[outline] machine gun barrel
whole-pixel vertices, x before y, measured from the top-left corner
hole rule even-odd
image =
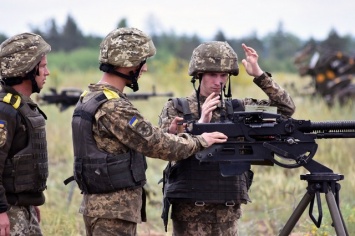
[[[299,126],[299,130],[306,133],[314,133],[318,139],[337,138],[355,138],[355,121],[326,121],[322,122],[311,122],[307,123],[310,125]]]

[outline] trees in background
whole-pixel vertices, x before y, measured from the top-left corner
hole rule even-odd
[[[244,43],[256,49],[261,57],[260,65],[267,70],[280,71],[295,72],[295,68],[293,64],[293,55],[311,40],[325,47],[350,53],[355,49],[355,39],[350,36],[339,36],[334,28],[330,31],[328,37],[324,40],[318,42],[311,38],[305,41],[292,34],[284,31],[282,22],[280,22],[275,32],[271,32],[265,36],[260,38],[256,33],[240,38],[227,38],[222,30],[218,30],[212,40],[226,41],[234,48],[240,59],[245,56],[240,44]],[[62,27],[58,26],[53,18],[45,23],[45,29],[32,28],[32,32],[40,34],[52,47],[52,52],[62,52],[66,53],[85,48],[94,48],[96,51],[103,37],[92,35],[84,35],[73,18],[69,14],[66,21]],[[158,52],[156,57],[163,60],[172,57],[188,61],[190,59],[193,49],[205,40],[201,39],[198,35],[178,35],[173,32],[164,32],[160,29],[156,29],[156,22],[147,22],[148,27],[151,27],[148,31],[153,40]],[[127,20],[124,18],[118,22],[117,27],[128,27]],[[6,39],[6,35],[0,33],[0,43]],[[156,19],[152,17],[147,20],[152,21]]]

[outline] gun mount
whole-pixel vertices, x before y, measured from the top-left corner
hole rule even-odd
[[[72,106],[76,105],[80,97],[83,92],[83,90],[72,88],[63,89],[63,90],[59,92],[54,88],[50,88],[50,93],[45,94],[41,95],[40,93],[37,98],[40,104],[45,105],[54,104],[60,107],[60,111],[63,111]],[[151,97],[172,97],[175,95],[171,92],[165,93],[157,93],[154,85],[151,93],[132,93],[126,94],[127,98],[131,100],[147,100]]]
[[[286,119],[277,114],[260,112],[234,112],[232,121],[227,121],[216,123],[194,123],[192,127],[191,133],[197,135],[206,132],[220,131],[229,137],[226,143],[216,144],[196,154],[196,158],[202,162],[218,162],[220,167],[221,174],[225,176],[238,175],[250,169],[250,165],[277,165],[286,168],[292,168],[303,167],[311,173],[306,175],[301,175],[301,180],[306,180],[308,183],[307,191],[303,198],[281,231],[279,235],[285,236],[289,235],[306,208],[309,204],[309,215],[311,219],[318,228],[320,227],[322,218],[322,209],[320,197],[320,193],[324,193],[326,197],[328,206],[337,235],[349,235],[339,209],[339,204],[340,184],[336,182],[344,179],[343,175],[336,174],[329,168],[314,160],[318,145],[314,140],[319,139],[346,138],[355,138],[355,121],[338,121],[314,122],[307,120],[298,120],[290,118]],[[318,220],[313,215],[313,207],[315,199],[317,200],[318,212]],[[278,156],[282,160],[277,160]]]

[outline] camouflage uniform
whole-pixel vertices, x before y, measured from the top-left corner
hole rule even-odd
[[[120,98],[110,100],[104,103],[97,111],[95,115],[95,120],[93,128],[93,135],[99,149],[109,153],[121,154],[133,149],[147,156],[155,158],[163,158],[168,161],[177,160],[188,157],[193,153],[201,150],[203,146],[207,146],[203,138],[199,136],[194,137],[184,134],[177,136],[165,133],[147,121],[123,94],[113,86],[101,84],[93,84],[89,86],[90,91],[83,99],[90,99],[90,92],[104,91],[105,88],[119,94]],[[102,194],[84,194],[82,203],[79,212],[83,214],[86,222],[91,222],[92,227],[96,227],[102,229],[112,227],[123,229],[121,225],[117,225],[115,218],[125,222],[132,227],[131,222],[137,223],[141,223],[142,193],[142,187],[135,189],[124,189],[114,192]],[[97,218],[106,219],[104,223],[99,227],[97,225]],[[138,122],[134,126],[130,125],[130,121],[134,116]],[[88,232],[92,231],[89,227]]]
[[[25,236],[29,235],[33,236],[37,236],[42,235],[41,229],[39,223],[36,210],[35,210],[34,206],[28,206],[26,207],[22,206],[18,206],[12,205],[7,212],[10,221],[11,227],[11,235]]]
[[[4,41],[0,46],[0,66],[1,84],[0,95],[1,99],[0,104],[0,213],[6,213],[9,219],[11,235],[42,235],[35,207],[44,204],[45,198],[43,192],[46,187],[46,180],[48,176],[48,163],[45,130],[44,128],[46,116],[31,99],[15,90],[12,86],[18,84],[20,85],[24,79],[29,79],[35,81],[35,76],[38,72],[38,66],[43,57],[50,51],[51,47],[38,35],[30,33],[23,33],[12,37]],[[37,85],[32,84],[32,94],[36,89]],[[38,187],[39,181],[42,187]],[[38,127],[33,127],[35,123]],[[41,168],[43,172],[39,171]]]
[[[177,199],[173,200],[171,218],[173,221],[173,235],[209,235],[213,236],[220,235],[237,235],[237,221],[241,216],[242,212],[239,204],[227,207],[223,204],[219,204],[207,203],[203,206],[196,206],[194,202],[181,202]],[[259,105],[274,106],[278,108],[278,113],[288,117],[294,113],[295,107],[293,102],[288,93],[272,80],[268,73],[264,73],[259,77],[254,79],[254,83],[262,89],[266,93],[269,98],[268,100],[259,100],[248,98],[241,100],[242,105]],[[172,99],[165,104],[160,116],[159,125],[165,132],[169,132],[169,127],[175,116],[183,117],[183,113],[175,108]],[[191,96],[187,97],[193,120],[199,120],[198,101],[195,92]],[[220,120],[221,106],[219,105],[213,112],[211,122],[217,122]],[[233,63],[229,64],[227,59],[226,63],[228,68],[232,68],[230,72],[238,74],[238,67],[233,67]],[[200,108],[207,98],[200,95]],[[215,71],[221,71],[220,66],[216,66]],[[214,71],[207,67],[205,71]],[[213,51],[210,47],[210,51],[213,56]],[[226,113],[225,104],[223,107]],[[172,162],[173,166],[176,162]],[[203,65],[207,62],[201,63]],[[247,203],[242,201],[240,203]]]

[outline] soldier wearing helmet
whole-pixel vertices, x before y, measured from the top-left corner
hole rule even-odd
[[[138,91],[138,78],[148,70],[146,60],[155,54],[155,47],[150,37],[138,29],[134,28],[120,28],[112,31],[104,38],[100,46],[100,69],[104,72],[98,83],[89,85],[89,91],[82,94],[75,108],[72,121],[72,128],[74,152],[74,176],[64,181],[67,183],[72,180],[76,181],[83,194],[83,200],[79,212],[83,214],[87,235],[137,235],[137,224],[145,220],[145,195],[143,186],[146,182],[145,172],[147,167],[145,156],[160,158],[166,160],[178,160],[189,156],[215,143],[226,142],[226,135],[216,132],[203,134],[198,136],[184,135],[178,136],[166,133],[146,120],[127,98],[123,91],[126,86]]]
[[[44,204],[45,200],[43,192],[46,188],[46,182],[48,175],[48,165],[45,124],[46,116],[33,101],[30,97],[32,93],[39,93],[43,86],[47,77],[50,73],[47,67],[47,61],[46,54],[50,52],[51,48],[49,44],[45,42],[41,36],[33,33],[22,33],[5,40],[0,46],[0,75],[1,79],[0,102],[0,223],[0,235],[42,235],[39,224],[40,218],[38,206]]]
[[[277,85],[268,72],[264,72],[258,65],[258,54],[254,49],[242,44],[246,57],[242,62],[247,73],[254,78],[253,82],[266,93],[269,99],[259,100],[249,98],[241,99],[231,99],[230,76],[237,76],[239,72],[237,55],[227,42],[213,41],[204,43],[194,49],[189,66],[188,73],[192,78],[195,90],[193,94],[188,97],[170,99],[165,105],[161,114],[159,124],[162,129],[168,133],[176,134],[181,132],[181,123],[188,130],[187,124],[193,122],[205,123],[222,121],[229,118],[236,111],[244,111],[246,105],[259,105],[276,106],[282,115],[288,117],[294,113],[295,105],[287,92]],[[244,168],[248,171],[226,176],[222,176],[219,163],[201,163],[195,158],[185,158],[181,160],[169,162],[164,172],[164,204],[162,217],[167,227],[170,205],[172,205],[171,217],[173,224],[173,235],[177,236],[184,235],[205,235],[216,236],[221,235],[225,236],[238,235],[237,222],[241,215],[241,205],[250,202],[248,191],[252,182],[253,173],[250,169],[250,164]],[[199,85],[196,90],[195,83],[198,79]],[[228,80],[229,88],[225,91]],[[222,99],[224,94],[228,99]]]

